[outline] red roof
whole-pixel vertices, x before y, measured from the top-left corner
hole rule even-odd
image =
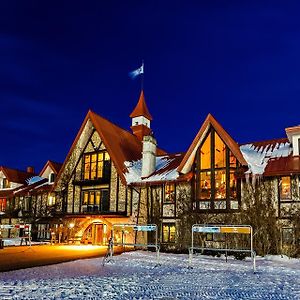
[[[247,163],[244,158],[240,150],[238,145],[225,130],[210,113],[205,120],[196,136],[188,150],[186,154],[178,168],[178,172],[181,172],[200,141],[203,137],[203,136],[210,125],[213,126],[213,127],[222,139],[224,143],[228,146],[231,151],[236,158],[242,165],[247,166]]]
[[[278,144],[285,143],[289,142],[288,138],[278,138],[276,139],[265,140],[263,141],[249,142],[240,144],[240,146],[244,145],[251,144],[256,148],[258,149],[262,149],[263,152],[267,147],[266,151],[273,150],[277,143]]]
[[[130,115],[131,119],[132,118],[140,116],[143,116],[147,118],[149,121],[154,120],[149,112],[148,107],[147,107],[145,99],[143,90],[142,90],[140,95],[139,100],[136,106],[133,111]]]
[[[41,171],[40,171],[39,175],[41,176],[48,166],[53,170],[56,175],[58,174],[63,164],[62,163],[58,163],[50,160],[48,160]]]
[[[273,158],[269,160],[264,172],[264,176],[271,176],[299,174],[300,172],[300,157],[298,156],[293,156],[289,155],[291,156],[277,158]]]
[[[88,120],[90,120],[98,133],[106,148],[112,160],[121,179],[124,184],[127,184],[123,173],[127,170],[124,162],[127,161],[139,160],[142,156],[142,142],[134,135],[130,132],[120,127],[99,115],[95,113],[90,110],[87,114],[75,139],[60,171],[56,182],[58,182],[60,176],[64,169],[66,163],[70,157],[75,146],[82,133],[85,126]],[[166,154],[164,150],[157,148],[157,154],[160,155]]]
[[[34,174],[23,171],[18,170],[5,167],[1,166],[0,168],[8,180],[11,182],[23,184],[25,184],[27,179],[31,178],[32,177],[36,175]]]

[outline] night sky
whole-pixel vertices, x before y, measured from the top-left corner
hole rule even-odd
[[[89,108],[128,130],[131,122],[129,115],[137,102],[140,91],[140,79],[130,80],[128,73],[141,65],[143,58],[145,62],[145,96],[150,111],[154,118],[152,126],[160,147],[171,152],[186,151],[208,113],[212,113],[238,143],[285,137],[284,127],[300,124],[299,104],[300,98],[300,5],[289,1],[268,1],[152,1],[11,1],[0,1],[0,92],[1,132],[0,165],[23,169],[32,164],[38,172],[48,159],[62,163]]]

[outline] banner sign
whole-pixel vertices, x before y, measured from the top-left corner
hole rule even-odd
[[[220,227],[206,227],[201,226],[197,227],[194,227],[192,228],[193,232],[208,233],[220,233]]]
[[[0,228],[3,229],[12,229],[16,227],[13,225],[0,225]]]
[[[193,226],[192,229],[193,232],[206,233],[230,233],[247,234],[251,234],[251,229],[250,227],[238,226],[219,226],[221,227],[215,226]]]
[[[133,229],[136,231],[156,231],[156,226],[154,225],[135,225],[134,227],[133,225]]]
[[[239,226],[233,227],[229,226],[231,227],[221,227],[221,231],[219,232],[224,233],[232,233],[247,234],[251,234],[251,228],[249,227],[243,227]]]
[[[14,229],[14,228],[18,229],[22,228],[20,229],[30,229],[30,225],[20,224],[13,225],[11,224],[2,224],[1,226],[0,224],[0,228],[3,229]]]

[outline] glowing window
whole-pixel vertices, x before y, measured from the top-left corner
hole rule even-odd
[[[174,243],[175,241],[175,231],[176,233],[175,224],[173,223],[169,223],[167,224],[163,224],[163,242],[166,243]]]
[[[215,168],[224,168],[226,165],[226,147],[225,145],[217,133],[215,133],[215,150],[214,148],[215,154]]]
[[[211,197],[211,173],[210,171],[200,172],[200,198],[203,199],[210,199]]]
[[[174,184],[166,184],[165,187],[165,193],[164,202],[169,203],[173,203],[175,200],[175,188]]]
[[[201,169],[210,169],[211,165],[211,157],[210,153],[211,145],[211,135],[210,133],[207,137],[200,150],[200,161]]]
[[[215,199],[226,199],[226,170],[217,170],[219,171],[215,171]]]
[[[287,200],[291,199],[291,178],[288,176],[284,176],[286,177],[281,177],[280,184],[280,199],[283,200]]]

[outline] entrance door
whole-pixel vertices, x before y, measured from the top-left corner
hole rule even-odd
[[[99,224],[95,223],[97,224],[92,224],[94,225],[93,232],[93,244],[102,245],[103,243],[103,224]]]

